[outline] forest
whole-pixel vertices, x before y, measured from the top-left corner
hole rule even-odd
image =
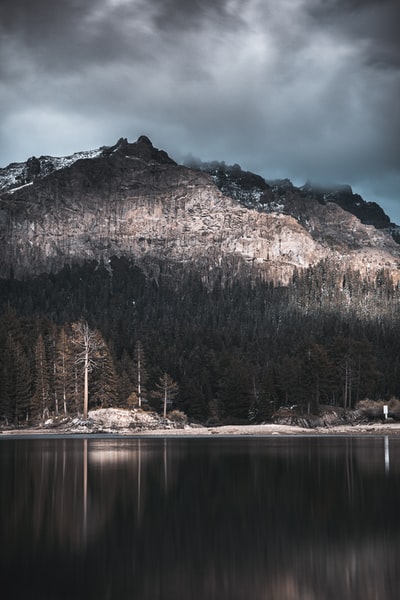
[[[65,267],[58,273],[22,280],[12,278],[0,280],[0,423],[18,425],[41,421],[50,416],[83,414],[86,369],[89,407],[140,407],[162,412],[167,397],[168,409],[182,410],[192,421],[213,424],[269,421],[279,407],[295,406],[300,413],[317,414],[323,404],[351,409],[362,399],[388,399],[398,396],[400,383],[399,289],[384,270],[369,279],[357,272],[340,270],[326,261],[302,271],[295,271],[289,286],[275,285],[257,276],[245,276],[229,281],[216,271],[211,284],[201,271],[188,267],[177,272],[173,264],[160,261],[158,278],[146,276],[146,270],[127,259],[114,257],[106,263],[94,261]],[[85,326],[92,342],[85,357],[83,330]]]

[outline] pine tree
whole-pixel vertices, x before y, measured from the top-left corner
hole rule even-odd
[[[0,416],[7,423],[16,423],[21,420],[29,419],[32,385],[30,362],[26,351],[27,343],[22,324],[14,309],[7,307],[0,320]]]
[[[0,417],[5,423],[7,425],[14,422],[15,414],[15,374],[14,353],[11,344],[11,338],[8,338],[5,344],[2,358],[0,384],[0,397],[1,401],[0,410]]]
[[[125,349],[124,351],[118,364],[117,363],[118,373],[117,383],[118,385],[118,402],[120,406],[129,405],[128,401],[134,389],[134,371],[132,358]],[[135,404],[137,404],[137,398]]]
[[[66,414],[75,408],[79,391],[76,387],[76,367],[74,357],[75,348],[73,346],[71,337],[64,326],[60,330],[56,343],[55,360],[55,392],[62,407],[62,411]]]
[[[30,418],[30,414],[32,391],[32,382],[29,359],[23,350],[18,344],[17,348],[15,365],[18,375],[16,379],[15,391],[16,399],[16,408],[15,406],[17,421],[19,422],[23,421],[27,422]]]
[[[35,390],[32,402],[32,406],[33,416],[39,417],[43,420],[49,416],[50,388],[49,385],[49,365],[46,354],[46,350],[42,334],[39,334],[35,347],[35,369],[34,384]]]
[[[250,365],[238,357],[233,357],[225,369],[223,374],[219,382],[219,394],[223,404],[226,416],[241,421],[248,421],[249,411],[254,394],[253,392],[254,388],[252,375]]]
[[[20,342],[14,340],[11,334],[8,338],[6,346],[7,360],[6,369],[7,367],[7,379],[6,386],[8,391],[8,395],[14,410],[14,414],[11,420],[17,423],[29,420],[31,408],[32,386],[32,380],[29,360]]]
[[[47,337],[47,341],[49,360],[49,377],[50,397],[52,401],[52,408],[56,417],[59,415],[60,409],[60,398],[56,384],[57,370],[57,345],[58,333],[56,325],[52,323],[49,333]]]
[[[103,338],[100,333],[96,331],[96,342],[97,348],[95,352],[95,367],[93,373],[92,395],[97,406],[106,407],[118,405],[117,378],[114,362],[110,352]]]

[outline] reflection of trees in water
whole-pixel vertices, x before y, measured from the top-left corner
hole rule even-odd
[[[139,580],[139,588],[132,584],[131,591],[139,590],[140,600],[149,600],[153,598],[190,598],[194,600],[201,600],[205,598],[216,599],[242,600],[247,597],[256,600],[338,600],[338,598],[346,600],[394,600],[398,597],[395,577],[396,563],[395,553],[399,550],[399,543],[375,542],[368,546],[362,542],[331,547],[328,552],[326,546],[311,545],[299,541],[295,552],[294,547],[286,546],[275,550],[272,546],[262,559],[253,561],[242,554],[229,553],[215,560],[215,556],[204,556],[196,566],[189,558],[179,564],[168,562],[163,571],[156,571],[147,581]],[[123,595],[122,585],[120,590]]]
[[[1,474],[9,483],[0,490],[0,515],[9,514],[7,519],[1,518],[2,555],[17,562],[21,553],[21,535],[30,545],[23,550],[30,554],[33,570],[46,555],[52,553],[68,569],[80,555],[92,596],[122,598],[129,596],[147,600],[176,598],[283,599],[343,599],[395,598],[390,587],[396,580],[396,561],[400,548],[398,503],[400,492],[396,476],[400,443],[391,439],[390,472],[385,471],[383,438],[375,440],[315,439],[291,440],[206,440],[51,440],[17,443],[14,452],[2,452]]]
[[[83,548],[86,537],[90,540],[101,534],[108,520],[112,519],[117,505],[129,515],[130,511],[139,517],[142,504],[146,506],[146,499],[149,489],[157,488],[157,496],[163,491],[166,483],[168,464],[167,446],[161,454],[157,445],[142,444],[141,440],[130,441],[127,445],[124,441],[66,440],[52,440],[18,441],[11,454],[4,454],[1,474],[2,480],[8,481],[18,477],[18,487],[11,488],[2,484],[0,491],[1,515],[7,514],[9,518],[0,520],[2,539],[18,540],[18,531],[24,529],[31,540],[47,540],[48,544],[62,543],[65,547],[79,549]],[[168,477],[168,485],[174,485],[174,471]]]

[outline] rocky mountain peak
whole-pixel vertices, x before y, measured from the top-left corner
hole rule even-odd
[[[147,136],[143,135],[142,135],[137,139],[137,143],[140,143],[145,144],[149,146],[153,147],[153,145],[151,141]]]
[[[102,148],[101,156],[109,157],[116,154],[125,158],[134,158],[139,159],[147,163],[153,162],[155,163],[168,165],[176,165],[175,161],[169,157],[167,153],[154,147],[150,139],[146,135],[142,135],[134,142],[130,144],[126,138],[120,138],[114,146]]]
[[[309,181],[300,188],[303,194],[316,199],[321,203],[334,202],[344,209],[357,217],[363,223],[367,225],[372,225],[378,229],[382,229],[394,226],[381,207],[376,202],[367,202],[358,194],[354,194],[350,185],[333,185],[325,186],[318,184],[314,184]]]
[[[29,186],[34,182],[45,178],[55,172],[70,167],[79,161],[105,158],[109,159],[116,156],[125,159],[137,159],[147,163],[155,163],[167,165],[172,165],[176,164],[165,151],[155,148],[149,138],[143,135],[131,144],[126,138],[120,138],[113,146],[106,146],[93,150],[79,152],[63,157],[42,156],[38,158],[34,156],[21,163],[12,163],[4,168],[0,168],[0,193],[19,191],[22,187]]]
[[[398,243],[400,238],[399,229],[389,218],[380,206],[374,202],[367,202],[358,194],[353,193],[351,186],[346,184],[325,186],[307,181],[302,187],[297,187],[288,179],[265,180],[260,176],[248,171],[243,171],[239,165],[229,166],[222,162],[195,162],[188,165],[209,173],[221,192],[237,200],[244,205],[272,212],[276,211],[293,216],[300,222],[307,223],[306,215],[310,212],[314,212],[317,205],[325,205],[330,202],[337,204],[344,210],[355,216],[365,225],[371,225],[378,229],[386,229]]]
[[[18,277],[61,269],[64,265],[92,260],[108,262],[112,256],[124,256],[141,265],[155,278],[161,261],[173,265],[176,272],[183,268],[197,269],[209,280],[217,272],[230,279],[245,273],[282,283],[288,282],[296,269],[302,269],[327,259],[340,268],[349,267],[371,275],[384,268],[399,280],[400,249],[391,236],[386,215],[357,196],[348,185],[327,190],[309,184],[298,189],[289,179],[269,181],[236,165],[230,167],[221,162],[187,166],[179,165],[164,151],[155,148],[147,136],[140,136],[134,143],[120,137],[115,145],[60,158],[41,156],[0,170],[0,268],[0,276],[7,276],[12,271]]]

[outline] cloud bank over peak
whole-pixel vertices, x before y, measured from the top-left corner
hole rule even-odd
[[[190,153],[204,159],[238,163],[269,178],[289,176],[301,184],[307,179],[349,183],[368,200],[380,202],[392,218],[400,222],[399,190],[400,176],[400,113],[398,106],[400,87],[400,43],[396,28],[400,11],[398,1],[346,0],[227,0],[186,2],[182,0],[65,0],[61,3],[39,0],[35,2],[3,0],[0,10],[0,111],[0,165],[35,154],[67,154],[78,150],[112,143],[121,136],[134,139],[143,132],[177,159]]]

